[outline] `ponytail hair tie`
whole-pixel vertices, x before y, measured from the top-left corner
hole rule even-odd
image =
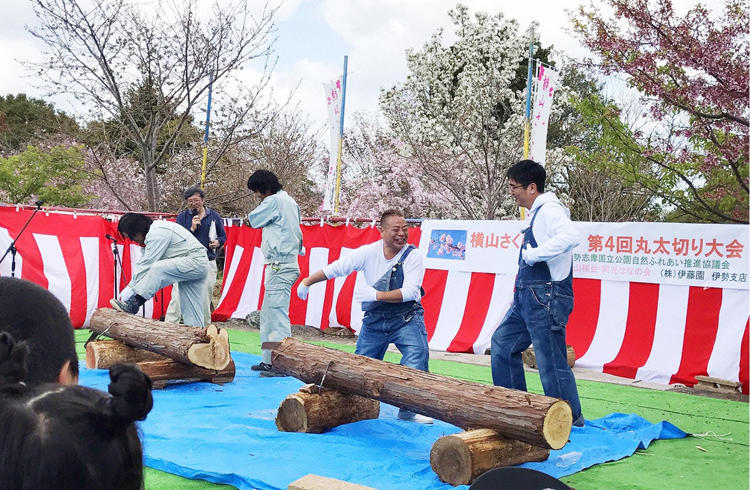
[[[101,414],[114,433],[122,433],[133,421],[144,420],[153,407],[152,388],[152,383],[149,377],[142,372],[138,367],[132,364],[116,364],[109,368],[111,382],[108,388],[110,395],[105,397],[101,400]]]

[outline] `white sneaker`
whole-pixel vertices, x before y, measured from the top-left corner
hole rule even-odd
[[[432,424],[434,423],[434,419],[420,414],[415,414],[413,418],[409,419],[413,422],[423,424]]]
[[[435,421],[431,418],[420,414],[417,414],[408,410],[399,410],[398,415],[398,419],[405,420],[423,424],[431,424]]]

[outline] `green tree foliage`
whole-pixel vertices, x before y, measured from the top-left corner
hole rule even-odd
[[[49,137],[61,134],[72,135],[78,131],[78,126],[75,120],[60,111],[55,110],[52,104],[39,99],[29,98],[24,94],[0,96],[0,152],[7,154],[24,150],[28,144],[34,144]]]
[[[29,146],[24,152],[4,158],[0,157],[0,195],[4,195],[4,200],[14,203],[27,204],[41,198],[46,204],[70,207],[79,207],[88,203],[92,196],[86,195],[81,188],[86,182],[84,167],[83,146],[55,146],[46,151],[34,146]]]

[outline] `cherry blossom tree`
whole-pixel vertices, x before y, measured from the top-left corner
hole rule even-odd
[[[748,9],[742,0],[725,0],[721,12],[713,13],[699,3],[682,16],[675,13],[671,0],[606,0],[613,11],[608,15],[599,3],[581,7],[573,22],[575,30],[582,41],[599,59],[588,63],[608,74],[625,74],[629,84],[642,94],[642,101],[657,124],[646,130],[632,131],[613,119],[608,130],[613,139],[618,139],[621,150],[637,155],[651,166],[648,172],[630,172],[631,177],[658,194],[667,205],[674,208],[672,219],[719,222],[748,222],[748,71],[750,64],[750,44],[748,40]]]
[[[361,218],[378,218],[387,208],[400,208],[409,218],[443,218],[452,217],[452,194],[442,186],[435,186],[433,179],[425,178],[419,160],[404,155],[407,151],[404,144],[387,132],[378,124],[377,120],[369,120],[360,114],[354,114],[353,123],[345,141],[346,178],[342,185],[342,200],[341,213],[346,216]]]
[[[494,219],[507,216],[514,211],[506,189],[505,170],[522,156],[524,93],[513,89],[513,83],[528,47],[528,37],[519,35],[517,21],[505,18],[501,13],[493,15],[478,12],[471,16],[467,7],[459,5],[448,13],[455,27],[456,41],[448,45],[443,41],[443,29],[438,29],[420,51],[407,51],[407,63],[410,73],[402,84],[381,93],[380,106],[394,135],[407,146],[408,157],[418,162],[421,175],[451,195],[455,217],[474,219]]]

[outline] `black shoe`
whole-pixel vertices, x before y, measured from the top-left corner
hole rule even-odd
[[[138,313],[140,307],[134,295],[126,301],[120,301],[115,298],[110,300],[110,304],[115,310],[127,313],[134,314]]]
[[[270,372],[272,369],[271,365],[263,362],[260,362],[259,364],[251,366],[251,370],[256,371]]]

